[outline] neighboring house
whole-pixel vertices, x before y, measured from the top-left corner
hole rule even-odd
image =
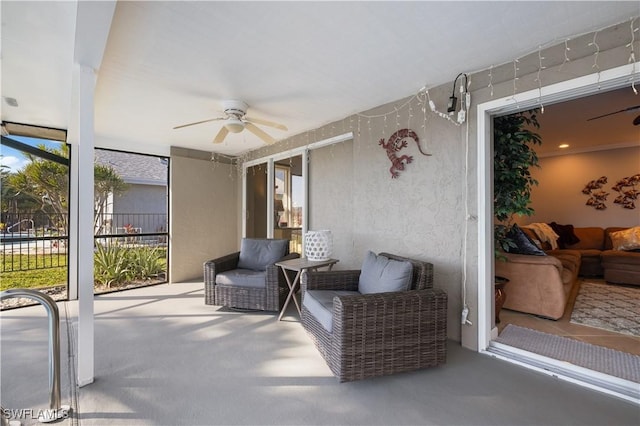
[[[98,233],[105,234],[130,233],[151,233],[167,231],[167,205],[168,189],[167,185],[168,167],[168,159],[161,157],[95,149],[95,163],[111,167],[124,181],[127,185],[127,189],[121,194],[110,194],[105,203],[99,223],[100,227]]]

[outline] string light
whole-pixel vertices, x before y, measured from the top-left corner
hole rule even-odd
[[[517,85],[516,83],[519,78],[517,74],[517,72],[519,69],[517,65],[519,61],[518,59],[514,59],[513,62],[513,69],[514,73],[513,82],[513,93],[512,98],[516,103],[518,106],[518,102],[516,98],[517,89]]]
[[[600,51],[599,45],[598,45],[596,41],[598,33],[598,31],[597,30],[594,34],[593,41],[587,45],[590,46],[594,46],[596,50],[594,54],[594,63],[592,67],[596,69],[597,71],[597,77],[598,89],[600,89],[601,88],[600,83],[600,68],[598,64],[598,58]]]
[[[542,66],[542,61],[544,58],[542,55],[541,51],[543,46],[539,46],[538,53],[538,58],[539,64],[536,79],[537,83],[538,81],[539,100],[539,104],[541,109],[541,113],[544,114],[544,106],[542,103],[542,88],[541,75],[541,71],[547,67]]]
[[[569,48],[568,43],[569,39],[565,39],[564,44],[565,48],[564,49],[564,60],[562,64],[560,65],[559,70],[562,70],[563,66],[570,61],[569,56],[568,58],[568,53],[571,49]]]
[[[490,95],[492,98],[494,94],[493,79],[493,66],[492,64],[489,70],[489,83],[487,87],[490,88]]]
[[[635,32],[638,31],[638,28],[634,28],[634,23],[636,18],[632,18],[630,23],[631,35],[631,39],[630,43],[625,46],[630,48],[630,56],[628,62],[632,64],[631,79],[630,77],[631,82],[631,86],[633,91],[635,95],[638,95],[638,91],[635,86],[636,63],[634,48],[635,36]]]

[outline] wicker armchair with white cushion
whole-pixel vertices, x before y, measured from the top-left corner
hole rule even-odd
[[[289,240],[283,239],[257,239],[243,238],[240,251],[208,261],[204,263],[205,304],[223,306],[235,308],[279,312],[285,300],[288,288],[282,270],[274,264],[282,260],[297,258],[300,254],[294,253],[289,254]]]
[[[433,264],[384,253],[378,255],[368,252],[361,270],[309,272],[303,275],[301,285],[303,297],[302,310],[302,323],[335,376],[342,382],[398,373],[444,364],[446,360],[447,318],[447,295],[443,290],[433,288]]]

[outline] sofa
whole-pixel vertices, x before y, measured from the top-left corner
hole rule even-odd
[[[558,248],[552,249],[549,243],[540,241],[533,230],[523,227],[522,231],[533,244],[539,245],[541,249],[539,255],[512,253],[502,253],[503,260],[495,260],[495,274],[509,279],[509,283],[504,287],[506,298],[503,308],[532,314],[556,320],[562,317],[571,291],[578,281],[578,277],[603,277],[608,283],[640,285],[640,251],[633,249],[634,245],[625,246],[622,240],[613,242],[612,237],[624,234],[640,234],[640,227],[630,228],[611,227],[607,228],[592,227],[570,228],[575,238],[569,239],[559,231]],[[565,225],[565,232],[570,227]]]

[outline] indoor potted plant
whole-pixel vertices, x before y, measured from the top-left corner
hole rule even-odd
[[[530,206],[531,188],[539,183],[531,176],[530,167],[538,167],[538,158],[533,146],[542,144],[540,136],[532,130],[540,128],[537,118],[538,108],[505,116],[495,117],[494,122],[494,215],[495,219],[494,234],[495,249],[498,257],[500,250],[508,252],[515,247],[515,243],[510,237],[510,233],[514,225],[514,214],[530,216],[535,212]]]

